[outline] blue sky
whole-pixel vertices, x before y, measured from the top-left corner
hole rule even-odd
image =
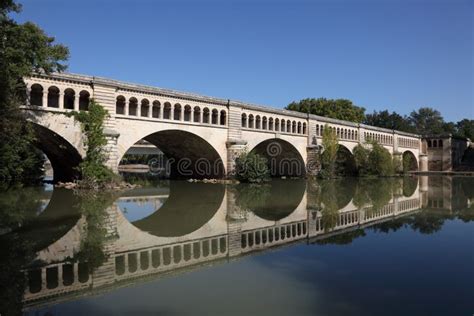
[[[291,101],[309,97],[348,98],[368,111],[387,109],[406,114],[421,106],[430,106],[439,110],[447,120],[474,119],[474,38],[474,4],[468,0],[436,0],[302,1],[298,0],[278,1],[150,1],[97,0],[93,1],[23,0],[23,12],[16,18],[20,21],[30,20],[40,25],[45,31],[70,48],[69,71],[173,89],[283,108]]]

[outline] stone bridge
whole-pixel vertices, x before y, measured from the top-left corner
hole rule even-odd
[[[411,155],[416,163],[415,169],[427,170],[427,157],[423,154],[420,136],[402,132],[302,113],[272,108],[171,90],[133,84],[96,77],[70,74],[60,74],[37,75],[26,79],[28,102],[24,107],[30,121],[34,122],[38,146],[49,158],[53,167],[55,180],[69,180],[77,176],[75,169],[84,156],[85,150],[80,127],[73,119],[62,114],[75,110],[86,110],[92,98],[108,110],[109,116],[105,123],[108,142],[108,165],[116,172],[123,156],[138,141],[145,140],[157,146],[171,162],[171,176],[200,178],[221,177],[232,172],[236,155],[245,149],[265,155],[274,165],[271,172],[275,176],[300,176],[311,170],[311,162],[320,147],[323,127],[327,125],[334,130],[339,139],[340,150],[351,153],[356,145],[371,140],[376,140],[395,155]]]

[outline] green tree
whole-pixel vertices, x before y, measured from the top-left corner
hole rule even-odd
[[[118,177],[105,164],[107,157],[107,153],[105,149],[107,142],[104,132],[104,119],[108,116],[108,112],[99,104],[92,99],[88,107],[88,111],[72,112],[68,113],[68,116],[73,116],[75,120],[81,123],[82,130],[86,137],[86,141],[85,145],[87,146],[86,156],[83,162],[81,162],[79,166],[82,177],[81,183],[83,187],[95,188],[102,187],[111,181],[118,180]]]
[[[29,22],[20,25],[8,16],[13,12],[19,13],[22,7],[13,0],[0,1],[0,181],[30,183],[38,179],[43,161],[39,152],[31,149],[31,144],[35,138],[32,128],[27,123],[19,106],[25,104],[26,96],[23,78],[30,75],[34,72],[41,72],[48,73],[56,71],[63,71],[66,67],[64,61],[68,58],[69,52],[65,46],[54,44],[54,38],[47,36],[38,26]]]
[[[345,99],[307,98],[308,99],[303,99],[298,102],[293,102],[288,105],[286,109],[300,112],[313,114],[331,118],[350,121],[359,123],[363,121],[365,117],[365,108],[354,105],[351,100]]]
[[[356,167],[357,171],[360,176],[368,175],[369,173],[369,159],[370,149],[363,145],[362,144],[358,144],[353,150]]]
[[[371,114],[367,114],[363,122],[368,125],[374,126],[401,131],[410,132],[414,132],[414,129],[410,122],[409,118],[405,116],[401,116],[401,115],[395,112],[390,113],[388,110],[379,111],[379,112],[375,111]]]
[[[336,160],[338,148],[338,139],[335,131],[325,124],[323,131],[322,137],[322,141],[323,151],[321,155],[321,164],[322,170],[321,168],[320,176],[327,179],[335,177],[336,169]]]
[[[457,122],[456,125],[456,135],[459,136],[468,138],[472,140],[474,140],[474,120],[464,119],[462,120]]]
[[[268,162],[266,158],[261,156],[258,154],[251,152],[244,151],[237,157],[235,162],[236,164],[235,168],[236,170],[236,177],[239,181],[243,182],[260,183],[268,179],[270,175],[270,171],[268,167]]]
[[[416,132],[424,135],[431,134],[441,134],[445,132],[445,122],[440,112],[434,109],[427,107],[423,107],[416,111],[411,112],[409,119]]]
[[[368,157],[369,173],[373,175],[384,176],[388,176],[393,175],[394,172],[392,156],[388,150],[376,142],[371,143],[372,146],[371,151]]]

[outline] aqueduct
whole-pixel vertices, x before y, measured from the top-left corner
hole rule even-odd
[[[323,126],[327,125],[336,132],[341,146],[351,153],[356,145],[374,139],[393,154],[401,156],[408,153],[416,160],[416,168],[422,171],[427,170],[427,158],[422,149],[422,143],[419,135],[301,113],[153,87],[133,84],[96,77],[62,73],[48,75],[38,74],[26,79],[28,102],[24,107],[30,120],[38,126],[38,145],[52,162],[56,180],[65,180],[74,176],[74,168],[85,154],[80,126],[71,118],[61,114],[76,110],[87,110],[91,97],[109,111],[109,116],[105,124],[108,141],[108,164],[115,172],[122,157],[137,142],[144,139],[157,146],[173,161],[171,173],[176,177],[221,177],[233,171],[235,157],[246,148],[264,154],[279,166],[272,171],[274,175],[301,175],[308,172],[311,161],[315,156],[321,142]]]

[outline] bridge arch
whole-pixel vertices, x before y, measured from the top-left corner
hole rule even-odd
[[[298,177],[304,176],[306,172],[304,160],[297,148],[291,142],[278,138],[270,138],[259,143],[251,149],[251,152],[261,155],[267,159],[271,177],[279,177],[283,176]]]
[[[403,152],[402,157],[403,170],[408,171],[417,171],[418,169],[418,160],[416,156],[412,151],[408,150],[407,150]]]
[[[336,158],[336,171],[339,175],[343,175],[347,176],[354,175],[356,172],[356,168],[355,159],[353,154],[351,150],[347,147],[345,145],[339,144],[338,147]]]
[[[31,122],[35,136],[35,139],[33,145],[44,153],[50,161],[53,169],[53,181],[56,182],[60,181],[65,182],[80,178],[80,174],[78,170],[79,165],[82,161],[82,157],[76,148],[64,138],[50,129],[41,125]]]
[[[223,150],[210,143],[210,139],[202,129],[204,128],[197,128],[194,130],[179,130],[174,127],[147,131],[142,134],[124,134],[120,136],[118,140],[119,144],[118,163],[121,160],[130,147],[140,140],[143,139],[154,145],[162,151],[168,161],[167,166],[171,178],[176,179],[181,179],[192,178],[196,179],[209,178],[222,178],[225,174],[225,168],[221,154]],[[211,139],[219,144],[220,139]]]

